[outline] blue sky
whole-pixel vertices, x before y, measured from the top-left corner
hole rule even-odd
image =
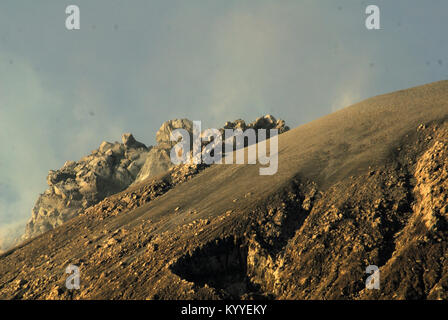
[[[431,0],[357,1],[353,0],[267,1],[261,0],[179,1],[121,0],[70,1],[52,0],[1,0],[0,5],[0,141],[2,148],[0,155],[0,239],[6,229],[18,226],[22,228],[38,195],[46,189],[45,180],[48,170],[58,168],[67,160],[78,159],[95,148],[104,140],[119,140],[123,132],[132,132],[138,140],[150,144],[154,143],[155,132],[165,120],[183,117],[202,121],[207,126],[220,127],[225,121],[240,118],[250,120],[267,113],[285,119],[290,126],[295,127],[371,96],[448,78],[448,44],[446,40],[448,4],[446,0]],[[81,12],[81,31],[65,30],[65,7],[71,4],[79,5]],[[381,30],[370,31],[365,28],[365,8],[371,3],[381,8]]]

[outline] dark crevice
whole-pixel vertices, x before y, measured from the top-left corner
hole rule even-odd
[[[174,273],[184,279],[200,286],[208,286],[216,289],[220,297],[224,299],[266,299],[273,298],[271,295],[262,291],[259,285],[252,283],[247,274],[247,246],[241,239],[228,238],[216,240],[196,249],[195,251],[180,258],[171,268]]]
[[[215,289],[220,297],[226,299],[269,299],[274,298],[272,291],[271,275],[275,268],[275,263],[283,251],[288,242],[302,225],[311,210],[316,194],[316,189],[294,182],[281,192],[267,200],[265,204],[254,211],[248,232],[244,238],[237,238],[231,237],[210,242],[181,257],[171,268],[174,273],[184,279],[202,287],[206,285]],[[267,271],[266,260],[274,263]],[[308,190],[306,196],[304,190]],[[249,267],[247,261],[251,261]],[[251,255],[248,260],[248,253]]]

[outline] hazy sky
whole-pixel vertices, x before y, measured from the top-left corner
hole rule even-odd
[[[66,160],[76,160],[98,147],[102,140],[117,141],[123,132],[131,132],[142,142],[152,145],[156,131],[165,120],[182,117],[203,121],[205,125],[220,127],[225,121],[240,118],[251,120],[268,112],[285,120],[294,127],[371,96],[448,78],[448,53],[447,30],[448,0],[396,0],[392,1],[320,0],[301,1],[225,0],[214,1],[194,0],[141,0],[70,0],[0,0],[0,218],[0,238],[7,228],[24,225],[39,194],[45,190],[47,170],[60,168]],[[81,31],[68,31],[65,27],[65,8],[71,4],[79,5],[81,12]],[[368,31],[365,27],[365,8],[371,3],[381,8],[381,30]]]

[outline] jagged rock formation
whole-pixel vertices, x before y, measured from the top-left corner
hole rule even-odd
[[[174,167],[170,158],[171,148],[177,143],[170,140],[170,135],[173,130],[181,128],[192,134],[193,130],[193,122],[187,119],[175,119],[164,122],[156,134],[157,145],[153,147],[146,147],[143,143],[136,141],[132,134],[127,133],[122,136],[122,143],[114,143],[104,142],[88,156],[77,162],[69,161],[59,170],[50,170],[47,179],[48,189],[40,196],[32,210],[32,216],[26,227],[24,239],[28,239],[58,226],[83,212],[89,207],[95,205],[106,197],[121,191],[134,183],[138,183],[166,172]],[[276,120],[271,114],[258,119],[246,126],[244,119],[226,123],[227,128],[239,127],[243,129],[250,128],[278,129],[280,133],[287,132],[288,128],[283,120]],[[188,165],[183,168],[184,172],[183,176],[194,174],[198,168],[204,168],[204,166],[196,165]]]
[[[448,299],[448,80],[373,98],[287,132],[279,136],[279,171],[273,176],[258,176],[259,165],[216,165],[204,167],[175,166],[164,174],[144,181],[105,199],[64,224],[0,256],[0,299],[322,299]],[[81,270],[81,290],[70,290],[65,287],[65,266],[76,264]],[[366,290],[366,268],[375,264],[380,270],[380,290]]]
[[[275,119],[272,115],[265,115],[267,116],[257,118],[256,120],[248,124],[246,124],[244,120],[239,119],[235,121],[231,122],[226,122],[223,129],[239,129],[244,130],[252,128],[253,129],[277,129],[279,132],[279,134],[283,133],[291,129],[286,125],[284,120],[279,119],[279,120]]]
[[[60,170],[51,170],[48,175],[47,180],[49,187],[38,199],[32,211],[32,216],[26,227],[24,238],[29,238],[54,228],[83,212],[84,210],[108,196],[124,190],[134,181],[146,158],[149,149],[143,144],[136,141],[132,134],[123,134],[122,143],[115,143],[103,142],[98,149],[94,150],[90,155],[83,158],[77,162],[73,161],[66,162]]]
[[[135,183],[140,182],[150,177],[153,177],[166,171],[174,166],[170,158],[171,148],[178,142],[169,140],[171,133],[176,129],[185,129],[190,135],[190,142],[193,138],[193,122],[187,119],[176,119],[174,120],[170,120],[164,123],[156,134],[157,145],[153,147],[149,153],[145,163],[137,177]],[[248,129],[277,129],[279,134],[282,134],[290,129],[285,123],[285,121],[281,119],[277,120],[271,115],[265,115],[248,124],[243,120],[239,119],[232,122],[230,121],[226,122],[223,128],[218,129],[223,136],[225,129],[240,129],[244,131]],[[206,143],[203,143],[203,151]],[[190,150],[192,150],[192,144],[191,142]]]
[[[193,122],[187,119],[175,119],[164,122],[156,134],[156,139],[157,145],[152,148],[148,155],[144,164],[135,181],[136,182],[140,182],[150,177],[153,177],[165,172],[173,166],[170,157],[171,148],[177,143],[170,140],[170,136],[173,131],[177,129],[186,129],[192,137],[193,129]]]
[[[176,143],[175,141],[171,141],[170,136],[171,138],[171,133],[175,130],[180,128],[184,129],[192,135],[193,129],[193,121],[186,119],[175,119],[164,122],[156,134],[156,138],[157,146],[162,148],[171,149]]]

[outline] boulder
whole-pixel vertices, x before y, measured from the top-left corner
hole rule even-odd
[[[158,146],[166,148],[170,148],[176,144],[176,142],[170,140],[170,136],[173,131],[177,129],[183,129],[187,130],[192,137],[193,127],[193,121],[186,119],[175,119],[164,122],[156,134],[156,139]]]
[[[151,177],[154,177],[165,172],[169,169],[174,166],[171,161],[170,156],[170,149],[163,148],[157,147],[152,148],[148,155],[144,164],[136,178],[136,182],[139,182]]]
[[[122,141],[123,145],[127,148],[142,148],[146,149],[146,147],[144,144],[137,141],[135,139],[131,133],[126,133],[122,135]]]
[[[256,120],[248,125],[248,128],[259,129],[275,129],[279,130],[279,134],[283,133],[289,130],[289,127],[285,125],[285,121],[283,120],[276,120],[276,118],[271,115],[265,115],[265,116],[257,118]]]

